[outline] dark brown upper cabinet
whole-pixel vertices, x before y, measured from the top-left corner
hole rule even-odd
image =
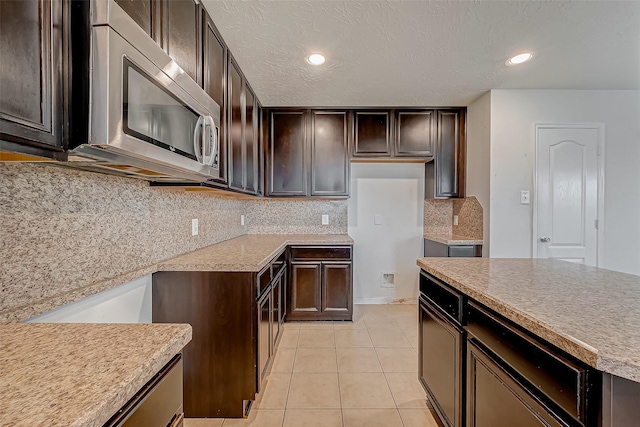
[[[244,163],[243,157],[244,121],[243,119],[245,106],[244,105],[245,97],[243,91],[243,85],[241,71],[229,54],[228,69],[228,116],[229,130],[228,134],[229,166],[229,187],[239,190],[244,190],[244,175],[243,171]]]
[[[0,151],[12,152],[58,159],[64,159],[65,138],[68,128],[65,124],[66,108],[63,94],[66,89],[63,56],[63,39],[67,36],[63,20],[63,8],[68,5],[60,1],[42,0],[25,0],[23,1],[0,1]],[[16,160],[23,159],[18,156]]]
[[[435,110],[405,110],[396,110],[394,118],[395,120],[395,156],[400,157],[429,157],[433,155],[432,145]]]
[[[465,196],[466,142],[465,109],[443,109],[436,111],[436,127],[434,143],[434,160],[425,165],[425,198],[461,198]]]
[[[244,153],[245,191],[252,193],[257,193],[258,166],[257,162],[258,154],[258,146],[259,134],[257,114],[257,99],[251,88],[245,81],[245,119],[244,132],[245,138]]]
[[[267,196],[306,196],[308,188],[307,183],[308,171],[307,148],[307,123],[309,115],[308,110],[291,110],[287,111],[271,111],[269,118],[269,131],[267,161],[268,189]]]
[[[227,85],[227,54],[228,50],[223,40],[210,17],[209,17],[203,9],[203,20],[204,24],[203,45],[204,50],[203,63],[204,67],[203,74],[203,82],[204,88],[207,93],[220,107],[219,161],[220,167],[220,182],[224,184],[227,180],[227,93],[226,89]]]
[[[319,110],[271,109],[269,119],[269,133],[267,165],[268,196],[333,197],[344,197],[349,195],[349,115],[348,111]]]
[[[391,134],[391,111],[354,111],[354,132],[353,157],[389,157],[392,155]]]
[[[193,80],[202,85],[202,31],[201,6],[199,0],[182,0],[178,1],[162,0],[162,47],[167,53]]]
[[[257,98],[249,85],[232,55],[228,53],[228,97],[229,101],[228,112],[229,134],[228,138],[229,160],[229,187],[235,190],[256,195],[260,186],[258,182],[259,176],[258,154],[260,140]]]
[[[161,32],[160,23],[161,25],[161,8],[161,0],[115,0],[118,5],[152,38],[157,42],[160,42]]]
[[[311,118],[311,196],[349,196],[349,173],[350,169],[348,147],[348,113],[344,111],[311,111]]]

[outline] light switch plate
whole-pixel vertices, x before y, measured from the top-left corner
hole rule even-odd
[[[383,217],[382,214],[374,214],[374,225],[382,225],[383,221]]]
[[[453,218],[453,224],[454,226],[458,226],[459,222],[459,218],[458,215],[454,215]]]
[[[530,191],[526,190],[522,190],[520,196],[520,204],[525,205],[529,205],[530,203]]]
[[[199,227],[197,218],[193,218],[195,219],[192,219],[192,236],[194,236],[198,235]]]
[[[246,216],[242,215],[240,217],[241,226],[244,226],[245,224],[245,217]]]
[[[322,225],[329,225],[329,215],[327,215],[323,214],[322,217]]]

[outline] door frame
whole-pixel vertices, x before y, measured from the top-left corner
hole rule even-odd
[[[539,131],[545,129],[595,129],[598,131],[597,154],[597,174],[598,178],[597,189],[597,217],[598,225],[596,239],[596,267],[601,267],[604,259],[604,226],[605,174],[605,127],[604,123],[543,123],[539,124],[535,124],[535,134],[533,186],[533,196],[531,200],[532,212],[532,234],[531,238],[532,250],[532,258],[538,258],[537,240],[538,232],[537,228],[538,226],[537,200],[539,161],[538,155],[539,141]]]

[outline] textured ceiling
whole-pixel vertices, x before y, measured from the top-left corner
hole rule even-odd
[[[487,90],[500,88],[539,89],[640,89],[640,1],[326,1],[322,0],[228,1],[202,0],[264,106],[358,106],[467,105]],[[505,59],[527,49],[535,53],[534,61],[517,67],[506,67]],[[326,54],[327,62],[318,68],[308,65],[303,58],[314,51]]]

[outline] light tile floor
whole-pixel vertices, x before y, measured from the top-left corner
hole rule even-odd
[[[416,305],[404,304],[400,305],[355,305],[353,322],[308,322],[286,323],[275,357],[265,381],[264,391],[257,396],[248,419],[185,419],[185,427],[218,427],[222,426],[285,427],[438,427],[427,407],[425,393],[417,378],[417,365],[418,325]]]

